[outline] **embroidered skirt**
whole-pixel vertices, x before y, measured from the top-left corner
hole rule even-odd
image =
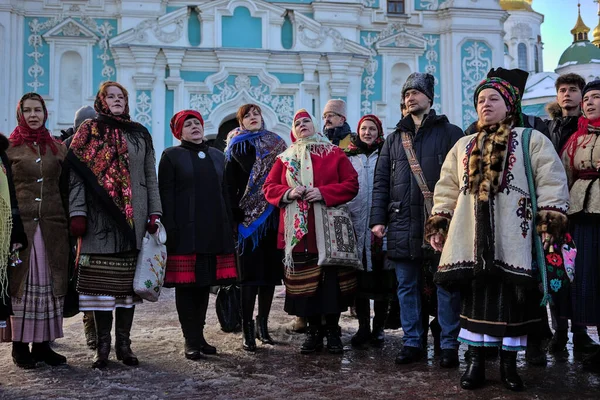
[[[110,311],[118,307],[129,308],[142,303],[142,299],[134,293],[133,286],[138,250],[114,254],[96,254],[82,255],[78,270],[77,287],[81,311]]]
[[[490,277],[484,282],[477,282],[473,281],[470,290],[462,290],[461,295],[461,312],[460,317],[461,327],[473,333],[486,335],[494,337],[519,337],[540,329],[541,324],[540,311],[540,302],[541,296],[537,287],[533,287],[529,289],[518,288],[513,284],[503,282],[497,278]]]
[[[50,341],[63,337],[63,311],[64,297],[54,297],[49,266],[41,230],[39,224],[32,239],[29,267],[29,273],[22,298],[11,297],[14,315],[7,321],[7,328],[3,328],[0,334],[0,341],[18,341],[27,343],[36,342]]]
[[[168,255],[164,286],[169,288],[176,287],[194,286],[203,287],[210,286],[214,284],[216,280],[217,255],[213,254],[191,254],[189,255]]]
[[[587,214],[579,214],[570,219],[574,225],[573,238],[578,248],[575,264],[575,277],[571,287],[573,309],[572,322],[577,325],[586,326],[596,326],[600,325],[600,217]]]
[[[344,311],[353,304],[355,292],[357,288],[356,272],[352,268],[336,267],[321,267],[317,265],[317,254],[294,253],[294,272],[289,276],[285,277],[286,295],[284,309],[288,314],[306,317],[329,314],[337,314]]]

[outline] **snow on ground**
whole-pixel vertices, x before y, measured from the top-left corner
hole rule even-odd
[[[21,370],[12,363],[10,344],[0,343],[0,399],[101,399],[105,400],[136,399],[303,399],[439,399],[525,399],[596,398],[600,384],[600,376],[582,370],[579,360],[571,355],[561,359],[550,358],[546,368],[524,366],[521,356],[522,373],[527,389],[523,394],[508,392],[499,381],[498,361],[488,362],[487,386],[471,393],[458,386],[464,363],[460,369],[442,370],[432,352],[431,336],[427,360],[408,366],[396,366],[393,361],[400,346],[401,330],[387,332],[387,340],[382,348],[353,349],[349,343],[358,323],[345,312],[341,321],[345,351],[343,356],[321,353],[301,356],[298,350],[304,336],[286,332],[293,319],[283,311],[283,299],[275,298],[270,321],[272,335],[278,343],[274,346],[259,344],[255,354],[244,352],[240,333],[225,333],[220,330],[214,310],[215,296],[211,296],[206,332],[207,340],[218,348],[218,354],[199,361],[186,360],[183,356],[183,339],[175,309],[173,289],[165,289],[158,303],[146,303],[137,308],[132,333],[132,348],[141,361],[138,367],[128,367],[117,361],[113,350],[108,370],[91,370],[92,354],[85,346],[81,316],[66,319],[64,326],[65,337],[56,341],[53,348],[68,357],[68,365],[54,368],[41,364],[34,370]]]

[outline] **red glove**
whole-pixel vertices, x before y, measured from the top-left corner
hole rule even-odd
[[[86,232],[87,218],[84,216],[73,216],[75,217],[71,217],[70,226],[70,231],[72,236],[75,237],[80,237],[84,236]]]
[[[150,215],[150,216],[147,223],[146,229],[148,233],[153,234],[158,230],[158,226],[155,222],[160,219],[160,215]]]

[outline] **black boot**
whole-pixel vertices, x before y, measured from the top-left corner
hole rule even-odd
[[[501,380],[509,390],[516,391],[521,391],[523,388],[523,383],[520,377],[517,372],[517,365],[516,361],[517,357],[517,351],[510,351],[502,350],[501,353],[500,370],[501,376]]]
[[[599,350],[594,353],[583,360],[583,367],[588,370],[596,372],[600,371],[600,350]]]
[[[388,316],[388,302],[384,300],[374,300],[374,309],[373,326],[371,334],[371,345],[375,347],[380,347],[384,343],[385,337],[384,330],[385,322]]]
[[[341,327],[337,325],[333,326],[326,326],[327,348],[330,354],[339,354],[343,353],[343,344],[341,340]]]
[[[485,382],[485,348],[481,347],[469,346],[468,349],[469,357],[464,357],[467,361],[467,367],[460,380],[460,384],[463,389],[472,390],[481,387]]]
[[[197,343],[200,349],[203,354],[212,355],[217,354],[217,348],[207,343],[203,332],[206,321],[206,317],[210,294],[210,287],[206,287],[198,293],[196,299],[196,306],[198,322],[197,337]]]
[[[139,363],[138,359],[132,351],[130,345],[131,345],[130,334],[134,315],[135,307],[128,308],[118,307],[115,311],[116,316],[115,329],[115,347],[117,359],[123,362],[123,364],[130,366],[137,366]]]
[[[370,323],[370,308],[369,299],[363,298],[357,298],[355,301],[355,305],[359,326],[357,332],[352,336],[351,341],[351,345],[354,347],[361,347],[369,341],[371,336]]]
[[[441,346],[441,327],[438,321],[437,317],[431,321],[430,325],[430,329],[433,337],[434,345],[434,354],[437,355],[441,354],[442,351]]]
[[[548,345],[548,352],[552,354],[560,353],[567,351],[566,346],[568,342],[568,334],[567,330],[556,330],[551,340]]]
[[[186,359],[193,360],[198,360],[204,358],[198,338],[198,330],[200,329],[196,313],[195,298],[195,292],[198,288],[177,287],[175,290],[176,307],[185,342],[184,349],[184,355]]]
[[[574,333],[573,336],[574,351],[579,353],[590,354],[595,352],[599,350],[600,346],[595,342],[591,338],[588,334],[586,330]]]
[[[252,352],[256,351],[255,329],[254,320],[248,321],[243,321],[243,349]]]
[[[36,367],[36,362],[30,352],[29,345],[30,344],[16,341],[12,341],[12,357],[14,364],[20,368],[27,369],[32,369]]]
[[[50,346],[48,341],[38,343],[32,343],[32,349],[31,354],[35,361],[43,362],[51,366],[56,366],[66,364],[67,360],[66,357],[53,351]]]
[[[268,328],[267,318],[258,315],[256,318],[257,328],[257,337],[263,344],[267,344],[274,345],[275,343],[269,333]]]
[[[92,368],[97,369],[103,369],[107,367],[109,354],[111,349],[111,332],[113,320],[112,311],[94,311],[94,316],[97,339],[97,348],[93,363]]]
[[[321,331],[320,321],[317,325],[310,324],[306,327],[305,336],[305,340],[301,346],[301,354],[308,354],[312,353],[316,351],[321,351],[323,347],[323,337]]]
[[[84,331],[86,339],[86,344],[90,350],[96,350],[97,344],[96,328],[95,328],[93,311],[83,311],[83,317]]]
[[[389,302],[389,307],[385,324],[384,328],[387,329],[393,329],[391,330],[399,329],[401,326],[400,311],[400,307],[398,298],[397,297]]]

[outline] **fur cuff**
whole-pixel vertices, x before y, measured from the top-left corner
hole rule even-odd
[[[447,216],[438,214],[430,217],[427,221],[425,225],[424,232],[425,239],[428,243],[432,236],[440,232],[445,239],[447,237],[449,225],[451,218]]]
[[[555,240],[562,238],[567,231],[568,227],[568,220],[567,216],[563,213],[558,211],[548,210],[539,210],[537,216],[537,226],[536,226],[538,234],[545,233],[549,233]]]

